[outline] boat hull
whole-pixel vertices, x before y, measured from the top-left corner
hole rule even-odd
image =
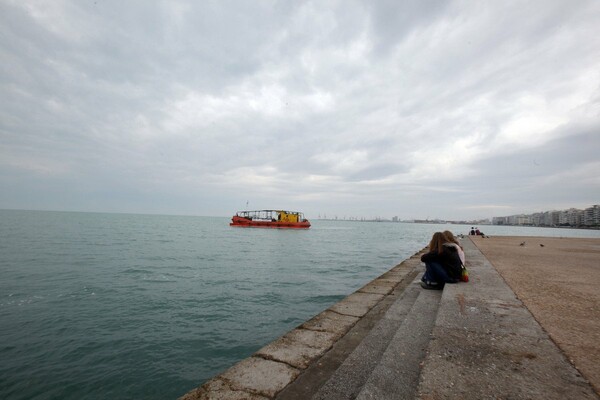
[[[264,228],[287,229],[307,229],[311,226],[310,222],[306,220],[299,222],[270,221],[257,220],[253,220],[246,218],[234,216],[230,225],[234,227],[247,227]]]

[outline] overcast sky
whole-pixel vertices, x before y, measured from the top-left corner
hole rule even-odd
[[[600,1],[299,1],[210,1],[0,0],[0,208],[229,216],[240,209],[283,208],[304,211],[309,218],[320,216],[474,219],[573,207],[583,208],[600,203]]]

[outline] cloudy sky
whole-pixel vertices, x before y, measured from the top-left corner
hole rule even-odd
[[[241,209],[285,208],[303,210],[309,218],[321,216],[471,219],[574,207],[585,208],[600,201],[600,1],[394,1],[214,1],[0,0],[0,208],[228,216]]]

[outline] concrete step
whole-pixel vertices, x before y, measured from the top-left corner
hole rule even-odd
[[[359,400],[376,399],[380,400],[391,399],[397,400],[412,399],[416,397],[422,363],[425,358],[440,304],[442,291],[425,290],[418,286],[419,294],[410,311],[396,332],[376,367],[372,372],[356,399]],[[419,285],[418,277],[414,284]]]
[[[375,383],[377,379],[385,374],[385,370],[392,363],[393,352],[397,350],[405,339],[410,338],[408,347],[414,346],[416,337],[421,336],[423,323],[417,321],[424,318],[417,314],[425,314],[427,320],[434,320],[441,293],[437,291],[424,291],[419,284],[419,276],[406,288],[402,296],[395,301],[381,319],[322,387],[317,392],[312,398],[334,400],[355,398],[364,391],[364,396],[368,396],[370,392],[364,390],[366,385],[370,387],[369,381]],[[427,345],[418,343],[420,358],[413,357],[414,350],[408,348],[400,351],[407,355],[406,362],[418,359],[415,365],[406,365],[403,369],[412,377],[415,373],[407,371],[416,371],[416,378],[418,382],[419,361],[423,358],[421,352]],[[434,322],[430,321],[425,325],[432,326]],[[428,342],[429,335],[424,334]],[[409,326],[415,324],[414,328]]]

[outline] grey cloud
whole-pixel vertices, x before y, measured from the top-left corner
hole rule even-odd
[[[189,213],[227,215],[242,191],[264,202],[293,203],[306,211],[330,212],[332,201],[347,204],[349,212],[379,207],[378,215],[407,210],[404,217],[433,215],[444,217],[487,212],[483,206],[499,203],[531,207],[552,202],[587,201],[599,192],[597,183],[580,185],[564,177],[567,170],[578,174],[597,159],[597,99],[581,97],[593,92],[582,80],[598,86],[598,30],[595,23],[600,12],[597,1],[581,2],[577,8],[563,2],[536,2],[523,5],[418,2],[268,3],[213,2],[133,3],[101,1],[87,3],[71,2],[26,5],[47,8],[35,16],[18,2],[0,3],[0,156],[0,183],[13,189],[0,195],[0,207],[101,209],[134,211],[137,198],[141,212],[169,212],[169,203]],[[548,126],[554,141],[537,132],[537,146],[523,145],[509,129],[528,129],[518,123],[519,116]],[[563,127],[557,128],[547,121],[556,115]],[[589,128],[576,121],[587,116]],[[569,195],[556,188],[569,187]],[[515,189],[515,183],[532,190]]]
[[[565,203],[580,207],[597,201],[598,191],[597,183],[590,186],[587,181],[596,175],[595,170],[587,170],[583,176],[579,175],[568,178],[559,177],[574,171],[586,170],[585,166],[595,163],[598,167],[598,154],[600,154],[600,138],[597,133],[600,126],[596,125],[553,140],[543,145],[519,151],[507,151],[502,154],[479,160],[470,167],[477,173],[467,183],[459,184],[465,191],[461,199],[467,202],[469,197],[484,204],[494,204],[517,205],[530,212],[558,208]]]
[[[407,168],[400,165],[390,164],[385,164],[383,165],[377,165],[371,166],[349,176],[349,181],[367,181],[384,179],[392,175],[402,173],[407,171]]]
[[[451,3],[432,0],[423,1],[413,0],[400,2],[391,0],[375,2],[365,2],[366,6],[370,12],[370,24],[376,39],[375,51],[378,53],[387,53],[415,29],[421,29],[434,23],[441,18]]]

